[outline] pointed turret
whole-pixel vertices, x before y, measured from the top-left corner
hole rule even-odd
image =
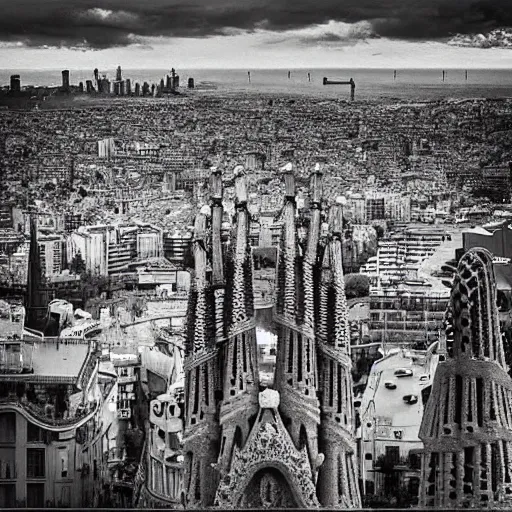
[[[358,485],[355,430],[351,368],[349,327],[342,259],[342,236],[343,218],[341,204],[335,204],[329,212],[329,222],[330,234],[322,262],[317,332],[321,389],[321,408],[320,449],[325,455],[325,460],[320,469],[318,492],[319,499],[323,506],[332,507],[361,508],[361,502]]]
[[[317,395],[317,377],[316,348],[314,334],[314,283],[320,225],[321,174],[317,167],[311,179],[312,188],[313,208],[305,254],[301,254],[301,248],[298,242],[296,222],[295,186],[291,163],[283,168],[285,184],[285,202],[283,212],[283,234],[279,250],[280,254],[278,268],[278,297],[275,318],[278,329],[278,339],[275,384],[281,395],[281,405],[280,410],[292,438],[299,449],[307,446],[313,477],[316,482],[318,452],[317,435],[320,413]]]
[[[220,413],[220,423],[222,427],[222,440],[219,460],[221,472],[228,470],[231,461],[234,445],[243,446],[249,435],[250,429],[258,410],[258,397],[259,385],[253,300],[252,265],[252,255],[248,240],[249,228],[249,216],[247,205],[246,177],[242,165],[235,168],[235,222],[231,238],[230,248],[227,254],[226,281],[226,308],[225,315],[227,336],[223,344],[222,351],[224,384],[223,389],[223,398]]]
[[[209,208],[205,207],[196,217],[193,242],[194,268],[187,318],[187,351],[185,365],[185,395],[186,399],[184,444],[186,455],[186,499],[188,508],[201,508],[213,504],[219,476],[212,466],[216,461],[218,449],[219,427],[216,415],[216,397],[220,384],[219,379],[220,375],[217,351],[215,344],[215,306],[212,287],[207,279],[208,253],[207,225]]]
[[[422,458],[422,486],[420,492],[420,506],[452,508],[510,508],[512,504],[512,407],[512,384],[505,361],[499,321],[496,284],[491,253],[480,247],[467,252],[459,262],[447,314],[447,360],[438,364],[430,397],[427,403],[419,435],[425,446]]]
[[[41,329],[41,311],[44,306],[41,301],[41,289],[42,273],[40,259],[40,253],[37,234],[37,218],[35,214],[31,212],[30,217],[30,243],[27,281],[26,310],[26,326],[32,328]]]
[[[221,342],[225,335],[224,314],[225,280],[224,277],[224,262],[222,246],[221,233],[223,213],[223,207],[222,202],[223,196],[222,175],[220,170],[215,167],[211,168],[212,173],[210,179],[211,200],[212,214],[212,283],[214,288],[215,316],[215,338],[217,342]]]

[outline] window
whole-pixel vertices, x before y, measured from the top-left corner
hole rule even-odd
[[[27,442],[44,442],[45,440],[45,430],[29,422],[27,424]]]
[[[417,469],[417,470],[421,469],[421,459],[420,454],[412,452],[414,453],[409,452],[409,465],[411,469]]]
[[[26,503],[28,508],[42,508],[45,506],[44,483],[27,483],[27,501]]]
[[[45,478],[45,449],[35,448],[28,448],[27,451],[27,478]]]
[[[9,413],[0,413],[0,444],[5,443],[16,443],[16,418],[15,413]]]
[[[15,488],[15,484],[11,484],[7,485],[0,485],[0,509],[7,508],[14,508],[16,505],[15,501],[16,493]]]
[[[59,448],[59,452],[60,476],[62,478],[67,478],[68,476],[68,467],[69,459],[68,450],[65,446],[64,448]]]
[[[395,465],[399,463],[400,457],[399,447],[397,446],[387,446],[385,447],[386,451],[386,458],[390,463],[395,464]]]
[[[413,495],[413,496],[417,496],[419,492],[420,481],[418,477],[412,477],[409,481],[408,483],[408,487],[409,493]]]

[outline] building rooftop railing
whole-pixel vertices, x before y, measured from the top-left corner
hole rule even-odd
[[[55,417],[55,407],[50,404],[36,404],[13,395],[5,397],[0,397],[0,406],[5,405],[9,405],[24,410],[31,416],[43,423],[49,426],[62,427],[76,424],[91,414],[99,405],[97,401],[91,402],[86,406],[78,408],[72,417]]]

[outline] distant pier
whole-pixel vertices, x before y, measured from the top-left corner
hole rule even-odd
[[[323,85],[350,85],[351,89],[351,101],[353,101],[355,97],[355,82],[352,77],[351,79],[347,81],[341,80],[331,80],[324,76],[323,81]]]

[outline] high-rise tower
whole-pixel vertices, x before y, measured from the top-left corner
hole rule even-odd
[[[40,251],[38,242],[37,227],[37,217],[35,212],[30,212],[30,241],[27,282],[27,293],[25,302],[26,314],[25,325],[30,328],[40,329],[45,306],[42,301],[41,293],[42,277],[42,272],[40,258]]]
[[[70,75],[69,70],[63,70],[62,73],[62,89],[65,91],[69,91],[70,87]]]
[[[425,446],[422,462],[422,485],[420,493],[420,505],[425,507],[508,508],[512,506],[512,390],[512,384],[505,361],[497,304],[497,291],[491,254],[485,249],[475,248],[467,252],[460,261],[455,279],[448,311],[447,345],[448,359],[438,365],[430,397],[428,401],[419,434]]]

